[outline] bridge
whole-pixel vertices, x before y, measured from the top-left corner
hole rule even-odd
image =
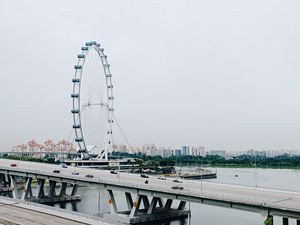
[[[106,170],[98,170],[72,167],[64,168],[58,165],[0,159],[0,173],[2,177],[3,184],[8,184],[12,191],[12,196],[16,198],[15,188],[16,186],[16,177],[22,177],[27,180],[25,186],[21,199],[30,201],[45,200],[53,198],[57,200],[56,201],[75,198],[77,186],[89,184],[99,185],[99,188],[108,192],[110,208],[110,218],[114,218],[121,222],[132,223],[136,223],[161,219],[175,218],[189,215],[190,211],[186,207],[186,202],[194,202],[250,211],[260,213],[269,218],[276,216],[282,217],[283,225],[288,224],[289,218],[297,219],[297,225],[300,225],[300,193],[296,192],[249,187],[205,182],[199,182],[183,180],[182,183],[176,183],[171,179],[161,180],[154,176],[147,178],[143,178],[138,175],[134,174],[123,173],[113,174]],[[114,195],[115,191],[124,192],[128,207],[128,211],[119,211],[117,201]],[[45,182],[49,182],[50,190],[47,196],[44,192],[43,186]],[[34,197],[31,186],[34,179],[37,183],[37,190]],[[66,188],[68,185],[72,188],[71,192],[67,195]],[[57,189],[57,184],[60,184],[60,190],[58,195],[54,190]],[[80,173],[77,175],[73,175],[74,170]],[[58,169],[61,173],[53,173]],[[11,166],[16,163],[16,167]],[[144,183],[147,179],[148,183]]]

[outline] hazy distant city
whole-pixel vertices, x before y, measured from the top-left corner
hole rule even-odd
[[[219,149],[207,149],[203,146],[194,146],[184,145],[177,148],[165,147],[158,146],[154,144],[148,144],[148,143],[141,146],[130,146],[123,144],[113,144],[113,151],[134,154],[144,154],[150,156],[161,156],[165,158],[173,156],[195,156],[218,155],[224,157],[228,159],[241,155],[257,156],[264,157],[274,157],[283,155],[294,156],[300,156],[300,150],[296,149],[269,149],[261,151],[251,149],[244,151],[234,151]],[[64,139],[56,143],[49,139],[42,143],[39,143],[35,140],[30,140],[29,142],[12,147],[10,151],[14,152],[74,152],[74,154],[77,150],[75,144],[69,141],[64,140]]]

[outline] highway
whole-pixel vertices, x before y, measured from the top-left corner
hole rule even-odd
[[[162,181],[155,176],[149,176],[149,178],[143,178],[136,174],[123,173],[111,174],[110,171],[71,167],[63,168],[59,165],[46,164],[12,160],[0,159],[0,171],[14,171],[51,176],[80,181],[84,183],[98,183],[105,184],[106,188],[110,187],[119,187],[127,190],[138,190],[139,193],[159,196],[164,197],[203,203],[211,204],[260,212],[260,210],[266,210],[271,211],[273,215],[289,216],[300,220],[300,193],[298,192],[275,190],[251,187],[204,182],[185,180],[179,180],[183,183],[174,183],[172,177]],[[184,188],[181,190],[175,190],[171,188],[175,186],[179,186]],[[93,178],[85,178],[89,174],[93,175]],[[79,175],[72,175],[72,172],[79,172]],[[17,164],[17,167],[10,167],[13,163]],[[60,173],[53,173],[54,170],[60,170]],[[147,179],[149,184],[144,184]]]
[[[53,207],[49,206],[42,206],[39,204],[34,203],[30,203],[22,201],[0,197],[0,224],[13,225],[58,225],[56,224],[65,225],[82,225],[86,224],[101,225],[107,225],[112,224],[110,221],[106,221],[102,218],[89,218],[85,215],[79,214],[81,213],[71,212]],[[117,223],[113,223],[114,224],[117,225]]]

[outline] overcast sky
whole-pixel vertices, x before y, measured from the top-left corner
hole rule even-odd
[[[238,150],[280,148],[300,148],[300,1],[293,0],[211,1],[187,0],[115,1],[22,1],[10,0],[1,2],[0,27],[0,53],[1,139],[0,147],[4,150],[14,145],[26,142],[31,139],[41,142],[49,138],[55,141],[68,137],[72,126],[71,103],[72,79],[74,75],[74,65],[81,46],[87,41],[95,40],[101,43],[107,53],[113,76],[115,99],[115,113],[120,123],[132,145],[140,145],[146,143],[154,143],[160,146],[203,145],[208,149]]]

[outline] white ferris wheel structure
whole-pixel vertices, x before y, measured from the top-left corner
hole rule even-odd
[[[77,64],[74,66],[75,72],[74,78],[72,79],[73,89],[71,96],[72,102],[73,128],[75,132],[75,141],[78,145],[78,151],[81,159],[89,159],[91,154],[96,155],[98,159],[103,159],[108,160],[108,153],[112,151],[113,140],[112,127],[113,122],[114,102],[112,78],[112,75],[110,71],[110,66],[104,53],[104,49],[100,47],[100,44],[94,41],[85,43],[85,46],[81,47],[81,52],[77,56]]]

